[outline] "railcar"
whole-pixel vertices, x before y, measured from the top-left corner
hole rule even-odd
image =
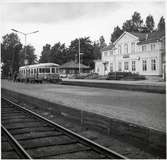
[[[23,82],[37,82],[42,83],[44,81],[55,82],[59,82],[60,80],[59,71],[58,66],[59,68],[59,65],[54,63],[41,63],[39,64],[29,65],[23,66],[19,68],[19,73],[17,79],[18,81]]]

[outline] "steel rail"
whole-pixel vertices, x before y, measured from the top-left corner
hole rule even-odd
[[[16,106],[24,111],[25,111],[32,114],[33,115],[38,118],[42,120],[55,127],[65,134],[72,137],[76,139],[83,144],[88,145],[86,146],[90,146],[95,150],[101,153],[102,153],[110,158],[113,158],[114,155],[115,159],[128,159],[128,158],[110,149],[100,145],[101,144],[96,144],[98,143],[91,141],[93,140],[89,140],[89,139],[82,136],[56,123],[30,110],[25,108],[18,104],[17,104],[6,98],[3,97],[1,98],[9,102],[10,103],[11,103],[15,106]]]
[[[1,124],[1,128],[3,132],[4,132],[6,136],[13,148],[19,156],[20,158],[25,159],[31,159],[32,160],[31,156],[27,153],[17,140],[13,137],[5,127]]]

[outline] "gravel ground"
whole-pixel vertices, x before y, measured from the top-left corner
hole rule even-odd
[[[155,155],[151,152],[144,151],[144,150],[125,141],[117,137],[107,136],[96,131],[91,130],[86,128],[81,127],[80,124],[76,123],[76,121],[74,122],[71,121],[62,117],[53,115],[51,112],[45,110],[45,111],[40,108],[34,108],[34,107],[24,103],[25,102],[20,102],[21,105],[53,121],[75,132],[95,142],[111,149],[129,158],[134,159],[156,159],[161,158],[161,156]],[[17,100],[15,100],[15,98],[11,100],[14,100],[17,104]]]
[[[65,85],[49,84],[32,84],[16,83],[9,81],[1,80],[2,87],[10,90],[40,98],[53,102],[69,106],[70,107],[77,108],[101,114],[107,116],[116,118],[135,123],[144,126],[156,129],[162,131],[166,132],[166,103],[165,94],[160,94],[139,92],[131,91],[122,91],[117,90],[88,87],[70,86]]]

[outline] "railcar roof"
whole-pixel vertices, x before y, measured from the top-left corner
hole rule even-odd
[[[41,67],[55,67],[60,66],[58,64],[54,63],[38,63],[40,64],[28,65],[20,67],[20,69],[27,68]]]

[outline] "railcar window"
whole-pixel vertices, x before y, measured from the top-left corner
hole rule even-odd
[[[42,73],[44,73],[44,68],[42,68]]]
[[[50,73],[50,68],[46,68],[46,73]]]
[[[55,73],[55,68],[52,68],[52,73]]]
[[[42,68],[39,68],[39,73],[42,73]]]
[[[36,73],[36,69],[34,69],[34,73]]]
[[[33,74],[33,69],[31,69],[31,74]]]

